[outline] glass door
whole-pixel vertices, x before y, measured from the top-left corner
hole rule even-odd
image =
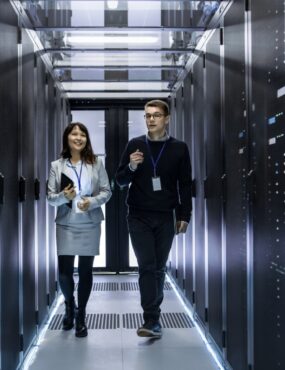
[[[106,271],[119,273],[137,270],[137,262],[131,244],[129,237],[126,218],[127,212],[126,200],[128,187],[120,188],[116,183],[115,177],[121,156],[126,146],[128,140],[146,133],[144,114],[144,107],[145,101],[118,101],[114,100],[105,102],[93,101],[88,101],[88,106],[78,106],[71,104],[72,122],[78,121],[86,125],[89,131],[94,152],[102,158],[109,177],[112,192],[112,196],[108,203],[104,207],[105,220],[102,224],[100,247],[100,255],[95,257],[94,269],[98,271]],[[79,103],[84,105],[84,100]]]
[[[129,110],[128,113],[128,139],[131,140],[132,138],[140,136],[145,134],[146,132],[146,126],[144,116],[144,110]],[[132,246],[131,240],[129,237],[129,266],[132,267],[138,267],[137,262]]]
[[[95,154],[103,160],[104,166],[105,164],[105,110],[76,110],[71,112],[72,114],[72,122],[78,122],[83,123],[88,129],[93,150]],[[104,220],[101,225],[101,234],[99,251],[99,255],[95,257],[93,267],[98,268],[106,268],[106,226]],[[78,267],[78,260],[76,256],[75,263],[75,267]],[[105,204],[102,208],[105,217]]]

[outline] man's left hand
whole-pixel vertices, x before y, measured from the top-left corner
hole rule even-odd
[[[176,224],[176,234],[182,233],[186,233],[188,225],[188,223],[184,221],[177,221]]]

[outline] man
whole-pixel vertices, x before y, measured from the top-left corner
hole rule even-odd
[[[186,144],[169,136],[166,131],[169,121],[169,106],[162,100],[152,100],[145,105],[145,116],[148,134],[130,140],[122,156],[116,176],[117,183],[121,186],[126,186],[130,185],[127,198],[128,210],[128,226],[133,247],[137,258],[139,269],[139,284],[143,311],[144,325],[137,330],[138,336],[160,338],[162,334],[159,320],[160,314],[160,308],[163,298],[163,291],[165,276],[166,264],[175,233],[185,233],[190,219],[192,207],[191,200],[191,168],[189,152]]]

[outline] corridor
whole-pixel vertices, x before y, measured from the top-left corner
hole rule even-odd
[[[87,309],[87,324],[89,331],[88,338],[75,338],[74,330],[66,331],[61,330],[61,322],[64,310],[64,305],[61,298],[57,309],[50,321],[47,329],[39,344],[32,350],[32,354],[24,366],[23,370],[61,370],[65,369],[74,370],[105,370],[109,369],[116,370],[174,370],[212,370],[221,369],[212,357],[187,311],[176,295],[170,281],[166,281],[164,290],[165,298],[162,307],[161,323],[163,328],[163,337],[158,340],[139,338],[136,334],[136,330],[142,323],[142,315],[139,300],[138,284],[136,275],[94,275],[92,292]]]

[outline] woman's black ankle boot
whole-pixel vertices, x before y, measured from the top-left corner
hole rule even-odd
[[[75,323],[76,321],[75,332],[75,336],[78,337],[85,337],[89,334],[88,333],[85,321],[85,314],[86,316],[85,308],[80,308],[76,309]]]
[[[65,301],[65,313],[62,324],[62,329],[65,330],[69,330],[73,328],[74,324],[75,312],[75,307],[76,309],[74,298],[73,300],[69,302]]]

